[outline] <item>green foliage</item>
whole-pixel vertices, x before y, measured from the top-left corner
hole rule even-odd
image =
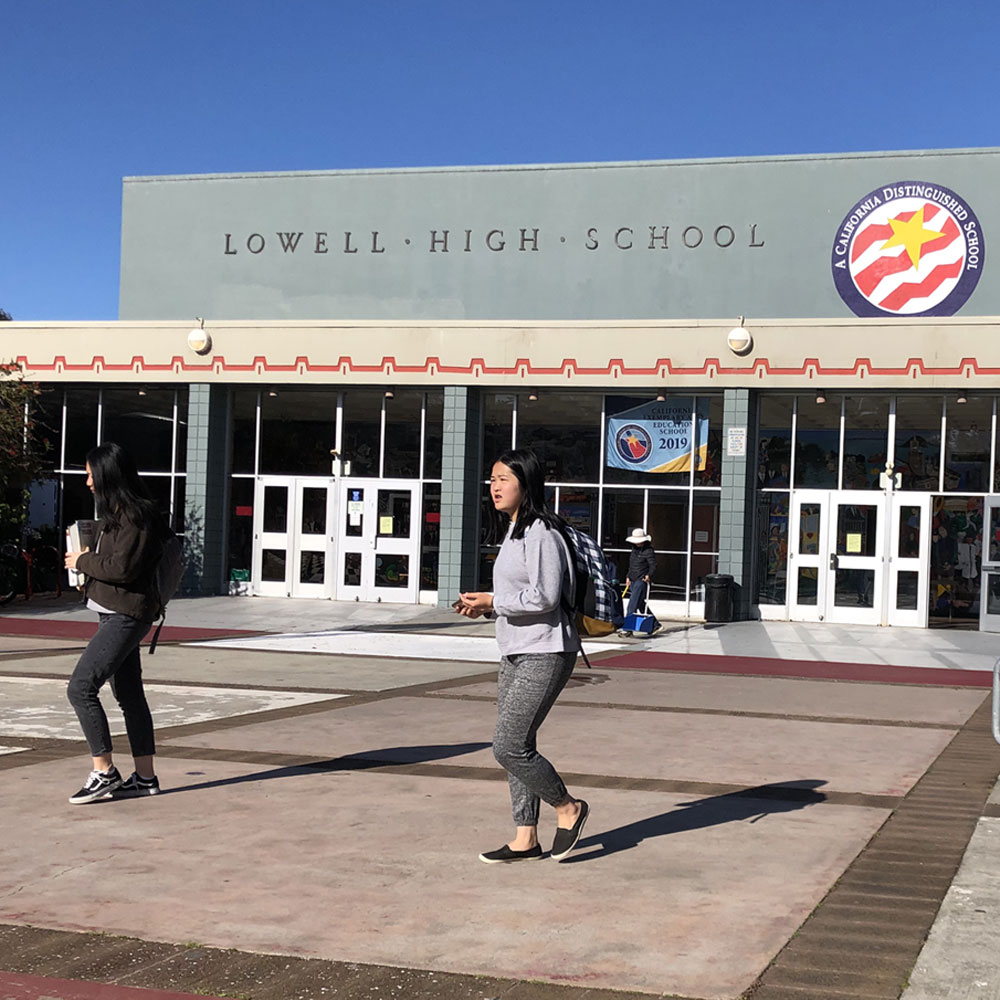
[[[22,368],[18,363],[0,363],[0,541],[18,540],[26,515],[29,484],[40,474],[48,445],[46,430],[33,414],[42,391],[38,384],[25,381]]]

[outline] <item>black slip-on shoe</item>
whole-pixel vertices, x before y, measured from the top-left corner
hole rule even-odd
[[[488,864],[496,864],[539,859],[543,857],[543,852],[541,846],[536,844],[533,848],[523,851],[514,851],[506,844],[500,848],[491,852],[487,852],[479,854],[479,860]]]
[[[92,771],[81,789],[68,798],[70,804],[85,804],[101,799],[122,786],[123,780],[116,767],[112,766],[108,771],[104,772],[96,770]]]
[[[584,826],[589,814],[589,804],[581,798],[580,803],[581,809],[578,817],[572,828],[566,829],[561,828],[557,829],[550,854],[551,858],[556,861],[561,861],[574,849],[582,834]]]
[[[134,772],[111,794],[114,799],[157,795],[160,791],[158,780],[156,776],[146,779]]]

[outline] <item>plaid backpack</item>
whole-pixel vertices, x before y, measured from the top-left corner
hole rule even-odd
[[[601,636],[611,634],[617,626],[616,619],[621,620],[620,596],[610,578],[606,559],[598,543],[589,535],[566,524],[562,533],[574,562],[576,581],[575,596],[571,605],[564,600],[563,609],[575,624],[578,636]],[[587,665],[591,666],[581,643],[580,651]]]

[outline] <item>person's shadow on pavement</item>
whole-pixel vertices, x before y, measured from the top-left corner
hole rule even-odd
[[[745,788],[737,792],[681,803],[671,811],[582,838],[575,849],[580,852],[591,846],[599,848],[585,853],[576,853],[560,863],[567,864],[589,861],[634,848],[647,839],[728,823],[745,821],[756,822],[771,814],[794,811],[825,801],[826,795],[814,789],[826,784],[825,779],[809,779],[786,784],[772,783]]]
[[[441,760],[483,750],[491,746],[490,742],[472,742],[457,744],[414,746],[403,746],[364,751],[341,757],[269,769],[232,777],[191,783],[162,789],[161,795],[222,787],[250,782],[296,777],[318,772],[340,772],[364,770],[390,765],[422,763]],[[188,772],[190,776],[204,772]]]

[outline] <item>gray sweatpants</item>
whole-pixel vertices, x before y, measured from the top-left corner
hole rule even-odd
[[[552,807],[564,801],[568,794],[564,783],[550,762],[536,751],[536,733],[573,672],[577,652],[511,654],[501,658],[498,679],[498,718],[493,744],[494,759],[507,771],[514,823],[518,826],[537,826],[540,798]]]

